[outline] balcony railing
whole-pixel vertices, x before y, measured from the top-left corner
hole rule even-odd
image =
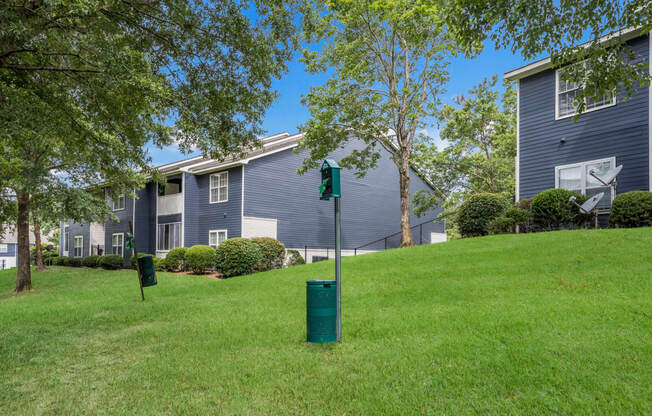
[[[167,195],[158,197],[158,215],[164,215],[177,214],[182,212],[183,206],[183,193],[177,193],[175,194]]]

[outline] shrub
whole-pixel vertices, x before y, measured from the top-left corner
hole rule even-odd
[[[488,230],[490,234],[509,234],[515,232],[515,222],[513,218],[508,217],[504,216],[505,217],[499,217],[492,220],[489,224]]]
[[[505,212],[504,216],[513,220],[514,225],[519,225],[519,232],[529,232],[531,223],[531,215],[529,211],[524,209],[516,208],[510,208]]]
[[[652,226],[652,192],[646,191],[630,191],[616,196],[612,204],[609,221],[610,225],[620,227],[633,227]]]
[[[166,263],[164,258],[154,257],[153,256],[153,261],[155,270],[158,271],[165,271],[166,269]]]
[[[188,249],[184,247],[179,247],[173,249],[168,252],[165,258],[165,266],[168,270],[173,271],[183,271],[186,269],[185,260],[185,255]]]
[[[218,246],[216,258],[216,267],[225,277],[229,277],[243,275],[253,273],[260,263],[263,256],[262,251],[259,245],[248,239],[242,238],[233,238],[225,241]]]
[[[102,268],[107,269],[119,269],[124,267],[124,259],[120,255],[112,254],[101,256],[98,263]]]
[[[59,256],[57,249],[53,245],[49,244],[41,244],[41,248],[43,263],[47,265],[47,264],[51,264],[52,259]],[[32,264],[36,264],[36,246],[30,246],[30,258]]]
[[[56,257],[52,258],[52,265],[54,265],[59,266],[64,265],[64,259],[67,257],[58,256],[60,257]]]
[[[466,199],[460,207],[457,213],[457,223],[461,237],[469,237],[486,235],[488,232],[488,227],[491,222],[500,216],[504,212],[506,204],[504,200],[497,194],[483,193],[472,195]]]
[[[216,258],[216,252],[214,248],[206,245],[196,245],[187,249],[185,253],[185,261],[186,267],[190,269],[195,273],[204,273],[206,270],[215,266]]]
[[[287,250],[287,259],[286,263],[288,267],[294,266],[297,265],[305,264],[305,260],[304,259],[301,255],[298,250],[290,249],[291,250]]]
[[[98,261],[100,256],[95,255],[91,255],[91,256],[84,257],[81,262],[82,265],[86,267],[98,267]]]
[[[64,265],[70,267],[80,267],[82,264],[82,259],[80,258],[74,258],[66,257],[64,261]]]
[[[575,196],[577,204],[581,204],[587,200],[587,197],[579,193],[559,188],[544,190],[533,198],[531,204],[531,210],[532,219],[538,224],[543,227],[559,227],[565,224],[574,224],[578,225],[587,221],[590,217],[590,215],[581,214],[577,206],[568,201],[571,196]]]
[[[262,259],[257,268],[258,271],[263,271],[282,268],[285,257],[285,248],[284,244],[274,238],[264,237],[256,237],[251,239],[254,243],[258,244],[261,249],[262,255]]]
[[[521,198],[516,204],[516,208],[521,210],[530,211],[531,206],[532,198]]]

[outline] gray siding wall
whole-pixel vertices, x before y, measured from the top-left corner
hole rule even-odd
[[[305,150],[296,155],[291,149],[250,161],[245,167],[245,193],[244,212],[245,216],[277,219],[277,238],[290,248],[313,247],[332,247],[334,239],[334,200],[320,201],[318,189],[322,177],[318,168],[300,176],[295,172],[307,155]],[[356,178],[353,172],[343,169],[341,175],[342,201],[342,248],[351,249],[400,231],[400,214],[399,181],[397,168],[388,157],[383,157],[376,168],[369,171],[364,178]],[[423,243],[430,242],[430,232],[444,232],[444,224],[427,223],[423,229]],[[429,190],[428,185],[412,171],[410,186],[412,194],[419,190]],[[349,154],[355,148],[361,147],[359,142],[353,142],[343,148],[329,156],[337,161]],[[421,218],[411,217],[412,225],[436,218],[436,212],[431,212]],[[401,239],[399,235],[389,240],[388,247],[396,247]],[[365,246],[367,250],[384,248],[384,240],[373,245]],[[419,242],[419,227],[412,229],[415,242]]]
[[[157,195],[156,188],[156,184],[152,182],[147,184],[143,189],[137,191],[138,198],[136,202],[134,233],[136,248],[139,253],[143,253],[154,254],[155,244],[155,233],[156,201]]]
[[[649,91],[647,87],[639,88],[636,95],[623,103],[621,94],[615,106],[583,114],[576,123],[573,117],[555,120],[555,70],[546,71],[520,80],[520,198],[529,198],[546,189],[555,187],[555,166],[611,157],[616,156],[616,164],[623,164],[623,170],[618,179],[618,193],[641,189],[646,191],[649,186],[649,106],[648,102]],[[649,49],[647,36],[632,40],[630,44],[638,56],[637,60],[648,61]],[[560,138],[565,138],[566,142],[561,145]]]
[[[229,238],[241,236],[242,167],[238,166],[228,169],[228,202],[210,204],[210,174],[199,175],[185,174],[184,180],[185,188],[184,211],[185,215],[184,230],[184,247],[200,244],[208,245],[208,234],[209,230],[227,229]]]
[[[182,214],[170,214],[172,215],[168,215],[160,216],[158,218],[158,223],[161,224],[180,222],[182,221]]]
[[[69,257],[74,257],[74,237],[79,236],[79,235],[83,236],[82,257],[89,256],[90,232],[90,227],[88,223],[77,223],[73,221],[68,221],[69,227],[68,229],[69,233],[68,249],[69,247]],[[62,239],[64,239],[62,231]]]
[[[133,221],[134,205],[132,198],[126,197],[124,210],[114,211],[114,214],[118,217],[119,221],[118,222],[112,221],[106,221],[105,230],[105,254],[113,254],[112,243],[112,235],[115,233],[124,233],[124,239],[126,243],[127,234],[129,231],[129,221]],[[131,250],[127,250],[123,248],[123,257],[128,261],[132,255]]]

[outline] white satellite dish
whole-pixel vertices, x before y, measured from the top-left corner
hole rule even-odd
[[[589,174],[600,182],[605,186],[615,186],[615,180],[617,175],[618,175],[624,166],[621,165],[614,168],[610,169],[601,177],[597,175],[594,169],[589,170]]]
[[[593,196],[586,201],[581,205],[580,205],[575,202],[576,198],[575,196],[571,196],[568,201],[578,206],[581,213],[584,214],[589,214],[595,209],[599,202],[604,196],[604,192],[600,192],[600,193]]]

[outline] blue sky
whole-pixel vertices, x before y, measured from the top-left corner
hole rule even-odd
[[[298,62],[298,58],[289,63],[289,71],[282,79],[274,81],[274,88],[278,91],[279,97],[265,115],[263,127],[269,135],[285,132],[294,133],[298,131],[297,127],[309,118],[309,112],[300,102],[302,95],[306,94],[311,86],[322,85],[327,79],[327,75],[312,75],[305,72],[303,64]],[[460,57],[453,60],[449,68],[450,80],[446,87],[446,92],[442,97],[443,103],[452,103],[452,98],[466,92],[485,77],[497,74],[502,78],[503,73],[528,63],[519,55],[515,55],[506,50],[495,50],[492,43],[487,42],[484,50],[478,57],[471,59]],[[155,166],[189,157],[179,153],[177,147],[169,147],[161,150],[151,146],[149,150]],[[427,133],[438,138],[438,132],[434,129]]]

